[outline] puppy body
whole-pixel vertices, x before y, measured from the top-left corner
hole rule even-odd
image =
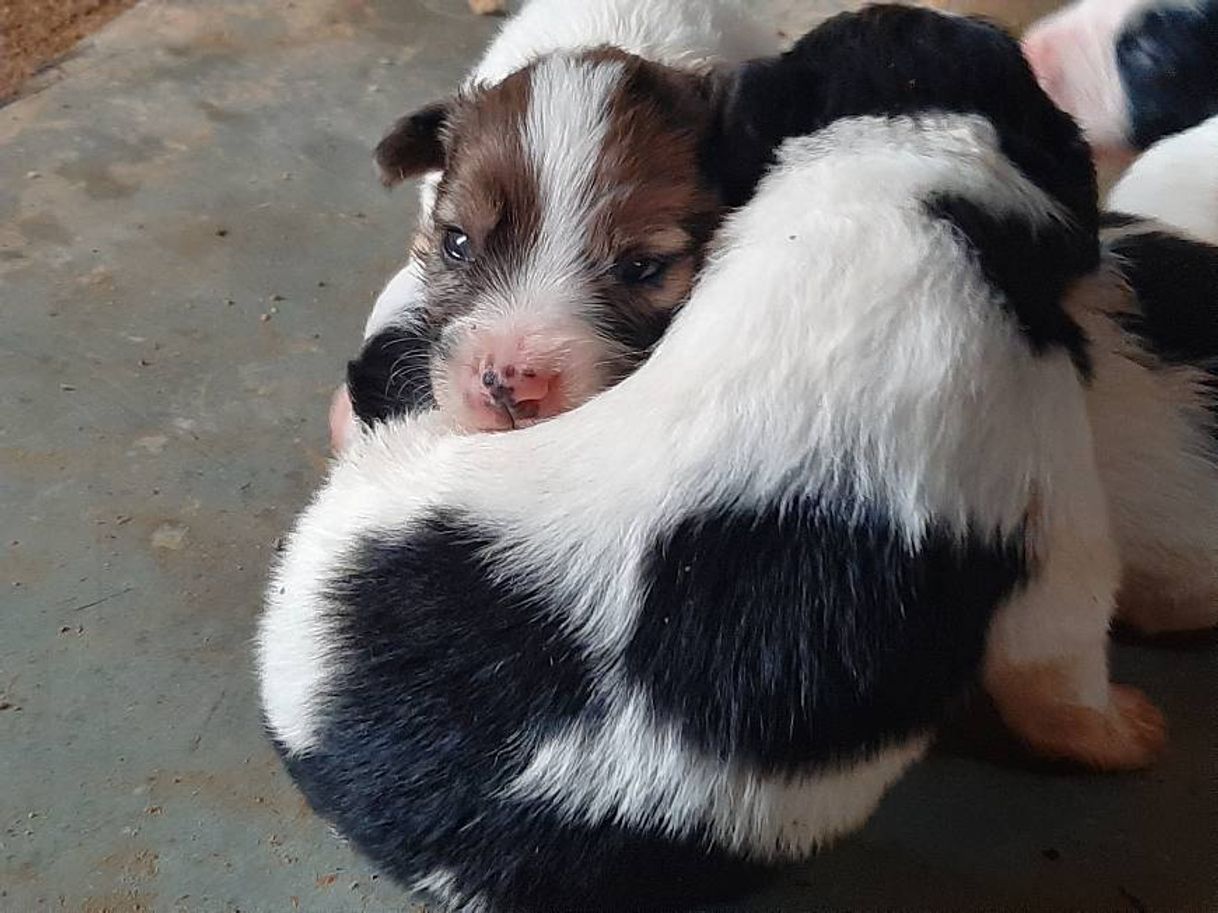
[[[1105,268],[1083,295],[1072,296],[1070,309],[1091,340],[1096,372],[1088,394],[1099,462],[1124,567],[1119,606],[1119,619],[1148,634],[1199,629],[1218,625],[1218,445],[1215,392],[1218,363],[1218,117],[1157,143],[1133,164],[1106,200],[1110,214],[1102,234]]]
[[[1162,223],[1112,216],[1103,234],[1105,267],[1084,298],[1072,303],[1072,311],[1093,341],[1096,377],[1087,394],[1097,454],[1123,564],[1119,618],[1145,633],[1203,629],[1218,624],[1218,398],[1218,248],[1175,233]]]
[[[1155,219],[1195,239],[1218,246],[1218,117],[1214,117],[1197,126],[1158,142],[1138,158],[1108,196],[1107,205],[1110,210]]]
[[[432,428],[437,416],[390,424],[358,442],[297,525],[271,588],[259,642],[266,719],[289,768],[316,808],[405,884],[438,892],[459,909],[622,909],[684,901],[755,865],[798,857],[863,821],[894,778],[923,751],[928,733],[990,655],[990,672],[1031,688],[1046,663],[1060,675],[1058,700],[1106,719],[1111,711],[1102,644],[1116,571],[1095,475],[1078,372],[1065,340],[1034,344],[976,259],[983,237],[940,207],[947,197],[1055,237],[1062,250],[1080,242],[1060,233],[1059,207],[1002,156],[995,130],[976,116],[846,119],[810,138],[790,141],[753,201],[731,220],[693,300],[640,371],[575,412],[511,435],[460,437]],[[853,270],[861,249],[886,252]]]

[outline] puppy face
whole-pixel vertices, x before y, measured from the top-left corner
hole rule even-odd
[[[430,170],[442,170],[430,219],[415,250],[423,269],[423,305],[417,319],[429,346],[428,378],[436,405],[469,429],[500,430],[526,425],[566,411],[623,377],[645,357],[689,292],[707,242],[720,216],[720,201],[702,161],[713,123],[712,78],[675,71],[614,50],[548,56],[493,86],[403,119],[378,148],[378,161],[388,182]]]

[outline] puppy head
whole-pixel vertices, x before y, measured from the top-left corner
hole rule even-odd
[[[377,148],[376,159],[387,184],[428,172],[441,172],[432,213],[417,251],[423,270],[423,304],[415,319],[430,344],[430,379],[435,403],[472,429],[503,429],[528,424],[570,409],[624,376],[645,357],[687,295],[720,212],[719,197],[704,160],[713,127],[717,77],[669,69],[614,49],[546,56],[491,87],[481,87],[403,118]]]

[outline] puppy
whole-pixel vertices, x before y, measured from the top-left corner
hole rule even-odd
[[[1149,634],[1210,628],[1218,624],[1218,302],[1218,248],[1176,233],[1162,223],[1110,214],[1103,234],[1105,271],[1084,301],[1072,302],[1072,312],[1094,343],[1095,376],[1088,392],[1090,419],[1123,567],[1118,617],[1133,628]]]
[[[1218,370],[1218,140],[1218,117],[1156,144],[1135,162],[1107,199],[1109,213],[1102,233],[1104,268],[1086,295],[1072,296],[1071,312],[1092,341],[1095,375],[1088,391],[1089,413],[1123,567],[1117,617],[1127,625],[1148,634],[1211,628],[1218,622],[1218,410],[1215,392]]]
[[[382,292],[367,324],[365,349],[349,368],[347,390],[336,395],[331,425],[336,450],[353,436],[352,412],[367,423],[410,409],[438,406],[458,427],[493,431],[532,423],[577,405],[637,366],[686,295],[710,231],[719,220],[717,192],[701,161],[709,136],[715,67],[776,51],[776,38],[754,23],[738,0],[691,3],[680,0],[533,0],[500,32],[456,99],[430,105],[402,119],[377,147],[376,157],[386,184],[423,175],[421,228],[409,263]],[[582,95],[564,96],[562,59],[537,60],[556,51],[588,51],[608,44],[633,53],[631,82],[613,94],[592,85]],[[578,113],[562,109],[564,100],[589,106]]]
[[[888,786],[919,756],[946,709],[974,680],[985,680],[1008,721],[1037,749],[1108,769],[1145,765],[1163,737],[1156,712],[1137,692],[1109,685],[1104,640],[1119,572],[1088,430],[1083,384],[1089,363],[1082,334],[1061,303],[1069,287],[1098,267],[1095,200],[1086,148],[1072,123],[1042,96],[1013,42],[984,24],[911,9],[876,7],[808,35],[784,60],[746,69],[720,98],[724,150],[716,164],[751,201],[728,220],[690,302],[636,373],[576,410],[511,435],[450,435],[434,413],[388,424],[359,440],[295,527],[271,586],[258,640],[265,720],[290,772],[316,809],[401,882],[463,910],[637,909],[694,903],[779,861],[798,858],[865,820]],[[611,78],[619,59],[575,56],[569,90]],[[810,131],[761,156],[756,140],[785,119]],[[838,80],[807,82],[817,66]]]

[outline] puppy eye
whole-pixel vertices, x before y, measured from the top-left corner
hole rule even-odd
[[[450,262],[465,264],[473,262],[474,256],[471,243],[467,234],[460,228],[450,227],[445,230],[442,239],[441,249],[445,259]]]
[[[653,281],[662,275],[670,263],[656,258],[641,257],[634,257],[618,262],[614,268],[614,273],[618,280],[629,285],[635,285]]]

